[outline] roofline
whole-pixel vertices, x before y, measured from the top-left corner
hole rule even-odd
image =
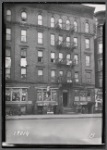
[[[95,17],[100,14],[103,13],[105,14],[106,11],[104,10],[100,11],[99,11],[95,13],[94,14]]]

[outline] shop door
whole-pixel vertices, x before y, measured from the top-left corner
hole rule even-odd
[[[68,93],[67,92],[63,92],[63,106],[66,107],[67,107],[68,101]]]

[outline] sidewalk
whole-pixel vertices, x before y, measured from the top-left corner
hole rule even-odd
[[[13,119],[67,119],[72,118],[70,119],[81,118],[101,118],[102,116],[102,114],[58,114],[60,115],[52,114],[49,114],[45,115],[28,115],[14,116],[6,116],[7,121],[9,118],[10,120]]]

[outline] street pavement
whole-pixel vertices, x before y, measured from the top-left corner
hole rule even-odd
[[[30,119],[26,117],[25,119],[19,119],[16,117],[18,119],[6,119],[6,142],[8,143],[19,144],[17,143],[24,144],[68,144],[72,145],[73,144],[101,144],[102,132],[102,118],[100,117],[70,117],[69,115],[65,117],[65,116],[61,118],[62,117],[57,118],[59,117],[45,117],[43,116],[39,118],[39,115],[35,117],[37,118],[30,118]]]

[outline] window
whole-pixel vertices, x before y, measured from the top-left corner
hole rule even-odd
[[[99,86],[102,87],[103,80],[101,80],[103,79],[99,77]]]
[[[59,36],[59,45],[62,44],[63,40],[63,37],[61,36]]]
[[[51,62],[53,62],[54,64],[55,60],[55,53],[51,52]]]
[[[43,44],[43,33],[39,32],[38,33],[38,42],[39,44]]]
[[[21,30],[21,42],[26,42],[26,30]]]
[[[63,76],[63,71],[61,69],[59,72],[59,76]]]
[[[72,83],[71,76],[71,71],[68,71],[67,74],[67,83]]]
[[[103,63],[102,59],[99,59],[98,62],[98,70],[102,70],[103,64]]]
[[[77,38],[74,38],[74,46],[77,46]]]
[[[59,53],[59,61],[63,61],[63,54],[61,53]]]
[[[66,37],[66,46],[69,47],[70,47],[70,37]]]
[[[9,10],[6,10],[6,19],[7,21],[11,21],[11,10],[7,9]]]
[[[21,67],[21,78],[26,78],[26,76],[27,68],[25,67]]]
[[[86,72],[86,80],[87,82],[91,82],[91,72]]]
[[[79,61],[78,55],[74,55],[74,61],[76,65],[80,62]]]
[[[74,30],[76,33],[77,29],[77,23],[78,22],[74,21]]]
[[[74,101],[79,101],[79,90],[74,90],[75,98],[74,96]]]
[[[51,77],[54,78],[55,78],[55,70],[52,70],[51,73]]]
[[[5,65],[5,67],[6,79],[9,79],[10,78],[10,74],[11,62],[10,52],[10,48],[6,48],[6,55],[5,60],[6,58],[5,62],[6,60]]]
[[[27,59],[26,61],[27,53],[27,49],[26,48],[22,48],[21,51],[21,67],[26,67],[27,65]]]
[[[54,46],[55,44],[55,35],[53,34],[51,34],[51,45]]]
[[[27,93],[28,95],[27,90],[26,88],[19,88],[21,89],[17,88],[6,88],[6,94],[5,92],[6,96],[5,94],[6,100],[7,101],[27,101]]]
[[[75,80],[75,82],[79,82],[79,76],[78,72],[75,72],[74,76]]]
[[[43,70],[38,70],[38,76],[43,76]]]
[[[51,21],[51,27],[54,28],[55,26],[55,20],[52,16]]]
[[[62,19],[59,19],[59,23],[58,21],[59,25],[59,26],[62,30]]]
[[[22,21],[26,21],[27,19],[27,14],[24,10],[22,13],[21,11],[21,17]]]
[[[6,40],[11,40],[11,29],[10,28],[6,28]]]
[[[69,55],[68,53],[66,56],[67,61],[70,61],[71,57],[70,53]]]
[[[90,39],[85,39],[85,44],[87,50],[90,46],[89,41],[89,40]]]
[[[42,15],[39,14],[38,17],[38,25],[42,25],[43,24],[42,19]]]
[[[102,52],[103,49],[102,48],[102,43],[99,43],[98,48],[98,53],[101,54],[102,54],[103,50]]]
[[[6,79],[10,79],[10,68],[5,68],[6,78]]]
[[[90,56],[86,55],[86,66],[90,66],[91,60]]]
[[[39,50],[38,53],[38,62],[43,62],[43,52]]]
[[[68,20],[66,20],[66,30],[70,30],[70,21]]]
[[[85,25],[85,32],[88,33],[89,33],[89,23],[86,22]]]

